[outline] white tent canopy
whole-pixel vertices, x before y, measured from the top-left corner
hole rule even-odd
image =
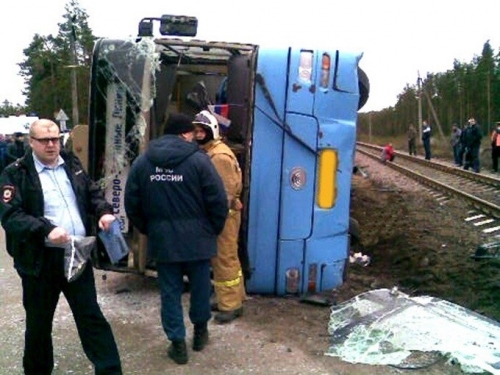
[[[3,118],[0,118],[0,134],[9,135],[18,132],[25,134],[28,134],[30,126],[34,121],[40,119],[36,116],[27,116],[24,115],[20,116],[11,116]]]

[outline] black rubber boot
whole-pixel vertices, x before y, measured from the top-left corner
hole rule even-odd
[[[212,311],[216,312],[219,311],[218,304],[218,302],[211,302],[210,306],[211,310]]]
[[[221,324],[228,323],[239,317],[243,315],[243,307],[234,310],[228,311],[220,311],[216,314],[214,318],[217,322]]]
[[[193,345],[192,349],[195,351],[202,351],[207,344],[208,344],[209,338],[207,323],[202,323],[204,324],[195,324],[194,327]]]
[[[180,340],[176,341],[172,341],[171,345],[168,350],[168,355],[172,360],[178,364],[186,364],[188,361],[187,349],[186,345],[185,340]]]

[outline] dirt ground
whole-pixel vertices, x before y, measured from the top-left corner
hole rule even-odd
[[[362,292],[374,289],[397,287],[410,295],[431,295],[451,301],[500,321],[499,291],[500,283],[500,264],[490,261],[475,261],[469,258],[477,246],[487,239],[479,230],[463,220],[470,209],[457,200],[439,201],[430,191],[363,157],[357,157],[358,162],[369,175],[369,179],[358,175],[353,178],[351,215],[358,220],[366,252],[373,256],[371,264],[365,267],[353,264],[348,268],[346,283],[331,295],[339,304]],[[220,325],[210,322],[210,344],[203,352],[197,353],[189,350],[189,363],[184,366],[175,365],[166,355],[167,341],[161,327],[159,315],[159,294],[156,280],[135,275],[106,272],[95,270],[100,304],[114,331],[121,355],[125,374],[302,374],[399,374],[410,372],[392,367],[352,364],[325,355],[330,341],[327,330],[330,307],[302,303],[296,298],[278,298],[253,295],[245,304],[243,317],[229,325]],[[24,316],[21,301],[19,280],[5,251],[2,231],[0,257],[0,375],[21,374]],[[54,324],[54,339],[56,366],[55,374],[93,374],[92,370],[81,349],[72,318],[65,300],[62,296]],[[424,369],[411,371],[412,374],[462,374],[458,367],[442,361]],[[186,319],[189,343],[192,336],[192,327]],[[187,307],[188,294],[184,294],[184,303]]]
[[[432,295],[466,307],[496,320],[500,320],[500,301],[498,294],[500,287],[500,261],[488,260],[475,261],[470,258],[480,244],[495,241],[500,241],[499,234],[486,234],[464,219],[473,213],[469,207],[457,199],[441,200],[439,195],[363,156],[358,156],[358,165],[364,165],[369,178],[355,176],[353,180],[353,191],[351,205],[351,215],[359,221],[364,244],[368,253],[373,254],[373,261],[371,265],[363,269],[352,267],[348,273],[349,279],[342,289],[348,289],[347,298],[352,292],[356,294],[369,288],[396,285],[401,290],[411,295]]]

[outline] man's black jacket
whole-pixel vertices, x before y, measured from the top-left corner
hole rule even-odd
[[[32,153],[30,149],[23,157],[7,167],[0,176],[0,186],[2,197],[0,201],[0,211],[1,223],[6,233],[7,252],[14,258],[14,266],[19,272],[38,276],[43,260],[44,239],[56,226],[44,217],[44,199],[41,183],[35,167]],[[74,154],[61,151],[61,155],[65,161],[64,167],[74,190],[80,214],[88,235],[93,233],[91,219],[98,218],[107,213],[112,213],[112,207],[105,200],[102,190],[88,176],[83,169],[82,164]]]

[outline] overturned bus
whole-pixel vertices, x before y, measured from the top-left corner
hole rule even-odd
[[[192,17],[166,15],[159,18],[145,18],[140,22],[138,38],[129,40],[99,39],[93,53],[91,78],[88,169],[91,176],[102,185],[120,223],[121,230],[131,252],[113,265],[102,245],[93,255],[96,268],[155,275],[155,265],[148,257],[145,237],[130,224],[124,210],[124,192],[128,171],[133,160],[146,149],[149,141],[162,135],[165,122],[171,113],[182,112],[191,116],[203,109],[208,109],[218,117],[225,139],[240,160],[244,179],[242,223],[240,237],[240,257],[245,274],[247,291],[277,295],[313,293],[335,288],[342,283],[349,250],[349,216],[351,180],[355,148],[357,111],[367,101],[369,88],[368,79],[358,65],[361,54],[343,52],[330,47],[322,49],[288,47],[272,48],[251,44],[204,41],[185,37],[196,35],[197,20]],[[153,37],[153,23],[160,22],[161,37]]]

